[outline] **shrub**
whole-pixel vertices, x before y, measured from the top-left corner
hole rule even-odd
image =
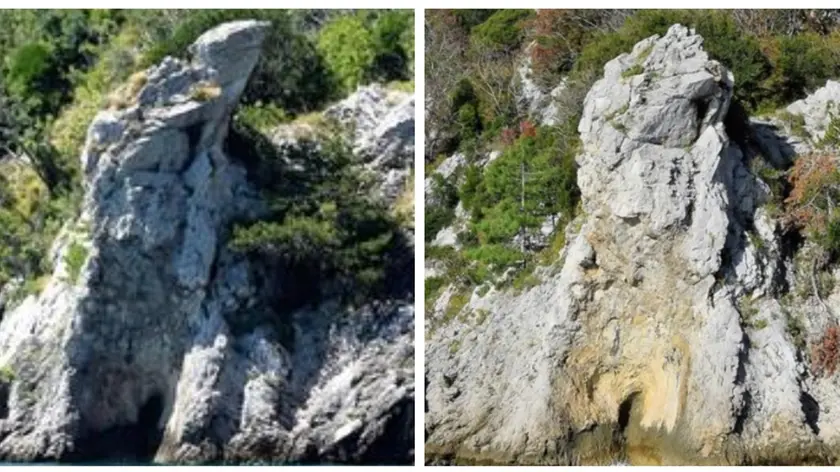
[[[805,328],[800,320],[796,317],[788,312],[786,312],[786,331],[791,337],[797,349],[804,349],[805,345]]]
[[[290,119],[283,109],[276,105],[271,103],[265,104],[258,103],[253,105],[246,105],[240,106],[235,115],[234,119],[242,122],[248,126],[255,129],[261,133],[267,133]]]
[[[468,103],[463,105],[458,111],[457,116],[457,126],[459,130],[459,135],[462,142],[475,139],[480,132],[481,124],[478,112],[473,104]]]
[[[429,277],[424,280],[424,292],[426,303],[427,309],[431,307],[434,301],[440,292],[445,283],[445,279],[442,277]]]
[[[791,188],[790,193],[785,201],[786,206],[785,223],[804,229],[815,240],[820,241],[829,248],[834,247],[834,243],[827,239],[830,220],[829,213],[834,201],[840,200],[840,175],[835,158],[826,154],[812,154],[798,157],[791,170],[788,178]]]
[[[498,10],[481,23],[473,27],[470,34],[471,40],[483,46],[499,51],[509,51],[518,48],[524,36],[523,22],[533,14],[532,10],[503,9],[505,10]]]
[[[48,44],[41,42],[25,44],[12,51],[6,59],[6,69],[5,73],[6,85],[10,93],[20,98],[34,100],[40,103],[52,101],[43,95],[50,92],[49,83],[56,74],[51,50]]]
[[[478,97],[471,81],[467,78],[461,78],[456,84],[454,88],[449,94],[449,98],[451,105],[451,111],[456,112],[466,105],[471,105],[477,108],[478,102]]]
[[[530,36],[533,40],[529,50],[533,75],[532,79],[538,84],[547,88],[553,87],[561,80],[562,74],[568,72],[573,66],[583,48],[599,30],[603,28],[599,21],[600,12],[560,9],[539,9],[529,22]]]
[[[833,148],[835,149],[840,148],[840,118],[833,112],[829,110],[830,119],[824,135],[819,144],[820,147],[825,148]]]
[[[78,175],[78,158],[85,141],[88,127],[97,113],[105,103],[110,91],[126,80],[139,68],[140,57],[135,49],[141,34],[133,27],[126,27],[109,43],[100,47],[98,55],[99,59],[94,67],[76,78],[72,103],[65,107],[47,130],[49,143],[56,151],[63,165],[71,170],[72,174]],[[140,75],[128,82],[138,84]]]
[[[446,12],[451,14],[457,24],[462,28],[469,30],[478,25],[484,22],[500,10],[490,9],[465,9],[461,10],[450,10]]]
[[[803,97],[806,93],[824,85],[826,80],[837,76],[840,72],[840,64],[825,38],[815,33],[804,33],[799,35],[789,36],[782,36],[778,39],[779,45],[779,51],[778,58],[775,63],[776,69],[773,74],[778,77],[777,82],[778,103],[787,103]]]

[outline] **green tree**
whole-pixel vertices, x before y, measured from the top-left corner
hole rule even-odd
[[[378,14],[371,26],[371,33],[376,55],[372,64],[371,75],[377,80],[387,81],[411,79],[413,56],[413,49],[414,15],[412,10],[390,10]]]
[[[279,155],[274,145],[253,134],[241,141],[243,133],[252,133],[256,131],[236,128],[233,145],[250,147],[250,149],[239,149],[237,155],[257,156],[257,162],[250,163],[250,169],[269,201],[272,210],[270,215],[255,222],[242,223],[236,226],[231,244],[235,249],[258,256],[261,260],[282,266],[281,273],[295,274],[284,289],[286,308],[291,309],[336,295],[352,302],[377,296],[388,290],[395,277],[392,271],[406,249],[397,222],[386,207],[369,198],[364,180],[354,165],[351,152],[346,143],[339,138],[303,146],[290,154]],[[289,161],[299,163],[299,167],[287,165]]]
[[[475,167],[467,171],[467,178],[460,191],[465,205],[474,215],[473,227],[481,244],[506,244],[519,233],[526,239],[528,232],[538,227],[546,217],[560,213],[571,215],[578,199],[574,155],[577,150],[575,143],[562,143],[558,130],[540,126],[534,133],[523,134],[479,175]]]
[[[373,62],[376,57],[376,47],[373,36],[363,20],[359,15],[354,15],[337,18],[330,22],[319,32],[317,44],[319,52],[323,55],[328,69],[334,76],[345,92],[351,92],[364,81]]]

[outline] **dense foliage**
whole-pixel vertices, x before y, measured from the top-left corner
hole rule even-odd
[[[774,111],[823,85],[827,79],[840,76],[840,17],[837,10],[535,10],[433,10],[426,13],[426,151],[427,173],[453,153],[461,153],[467,162],[449,178],[433,185],[432,200],[442,203],[426,210],[427,241],[451,223],[458,199],[470,217],[465,229],[458,228],[459,251],[430,248],[428,254],[442,264],[442,272],[427,295],[432,297],[449,282],[456,281],[466,290],[489,280],[510,279],[511,268],[520,271],[513,283],[527,277],[535,264],[553,260],[564,240],[563,224],[574,219],[578,202],[574,156],[579,151],[576,129],[586,92],[609,60],[632,49],[637,42],[653,35],[662,35],[676,22],[693,28],[704,37],[705,51],[732,71],[736,82],[735,97],[725,122],[733,141],[744,145],[749,138],[745,125],[748,116]],[[776,202],[792,224],[833,253],[840,253],[840,222],[832,214],[836,171],[826,172],[827,161],[815,161],[813,166],[787,172],[771,169],[769,182],[785,200],[792,187],[794,199]],[[532,126],[536,119],[517,99],[522,96],[519,72],[525,58],[530,62],[530,80],[545,93],[563,83],[563,93],[554,103],[559,111],[554,126]],[[541,226],[549,218],[560,218],[553,235],[540,237]],[[817,198],[806,198],[795,192],[806,187],[822,194]],[[825,142],[840,135],[829,128]],[[457,200],[451,199],[452,188],[457,190]]]
[[[364,177],[353,163],[352,152],[341,138],[339,132],[331,131],[303,146],[281,152],[246,122],[238,120],[233,129],[234,133],[229,142],[231,154],[249,156],[248,166],[253,179],[261,188],[271,206],[269,215],[256,222],[244,222],[236,226],[232,243],[234,248],[254,255],[271,264],[281,264],[284,268],[279,273],[294,274],[281,283],[281,304],[285,310],[293,309],[305,303],[336,295],[353,302],[390,293],[396,284],[408,251],[397,220],[381,203],[371,199]]]
[[[254,133],[238,133],[239,140],[248,139],[250,149],[265,145],[262,134],[278,124],[321,108],[340,98],[362,82],[407,80],[413,72],[413,11],[264,10],[7,10],[0,12],[0,58],[0,205],[0,284],[16,276],[31,280],[50,270],[45,255],[60,226],[77,213],[81,192],[78,158],[91,120],[109,102],[120,99],[118,88],[130,88],[136,74],[166,56],[187,57],[187,48],[201,33],[222,22],[248,18],[271,23],[261,58],[243,95],[243,105],[238,112]],[[390,245],[385,236],[379,245],[373,240],[388,223],[376,219],[381,209],[369,208],[350,197],[339,198],[334,214],[313,213],[312,204],[296,204],[273,215],[288,223],[281,231],[268,223],[255,227],[248,236],[253,242],[261,237],[278,244],[283,237],[291,238],[286,243],[305,249],[307,243],[323,242],[335,252],[333,261],[323,261],[324,268],[339,277],[350,272],[373,281],[366,268],[376,263],[373,253]],[[320,183],[319,191],[300,198],[309,201],[329,197],[323,188],[346,185],[345,171],[338,172]],[[359,27],[364,39],[334,34],[349,22]],[[353,240],[365,241],[366,254],[350,254]],[[347,66],[342,52],[361,51],[358,60]],[[321,257],[330,257],[321,247]]]

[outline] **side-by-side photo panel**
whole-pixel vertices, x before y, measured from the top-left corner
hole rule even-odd
[[[837,317],[840,312],[840,107],[840,10],[632,10],[426,10],[425,15],[425,461],[426,465],[831,465],[840,460],[840,329]]]
[[[414,266],[414,10],[7,10],[0,12],[0,460],[5,463],[166,464],[383,464],[414,465]]]

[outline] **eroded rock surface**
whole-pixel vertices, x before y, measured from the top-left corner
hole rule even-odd
[[[710,464],[834,462],[838,438],[838,380],[814,375],[803,358],[804,345],[817,340],[831,319],[810,292],[787,292],[802,280],[778,236],[777,223],[763,207],[770,190],[750,170],[740,147],[731,141],[724,122],[738,79],[704,52],[700,35],[677,24],[662,37],[650,37],[606,65],[603,76],[588,93],[579,127],[582,143],[578,175],[585,215],[570,225],[559,266],[537,269],[541,282],[523,293],[476,290],[457,318],[427,334],[426,367],[427,395],[427,461],[538,464]]]
[[[124,107],[100,112],[91,125],[82,158],[86,193],[80,217],[66,227],[55,246],[55,270],[44,292],[6,313],[0,326],[0,363],[14,371],[14,378],[3,386],[0,455],[9,460],[154,460],[160,462],[251,461],[410,462],[413,445],[413,312],[410,301],[394,301],[333,317],[344,308],[330,304],[297,313],[285,331],[295,332],[293,342],[267,321],[272,315],[254,268],[245,257],[226,249],[232,221],[257,217],[265,209],[244,168],[222,150],[230,117],[257,61],[267,25],[252,20],[223,24],[200,36],[191,48],[192,62],[169,58],[146,71]],[[385,152],[392,141],[383,136],[369,152]]]

